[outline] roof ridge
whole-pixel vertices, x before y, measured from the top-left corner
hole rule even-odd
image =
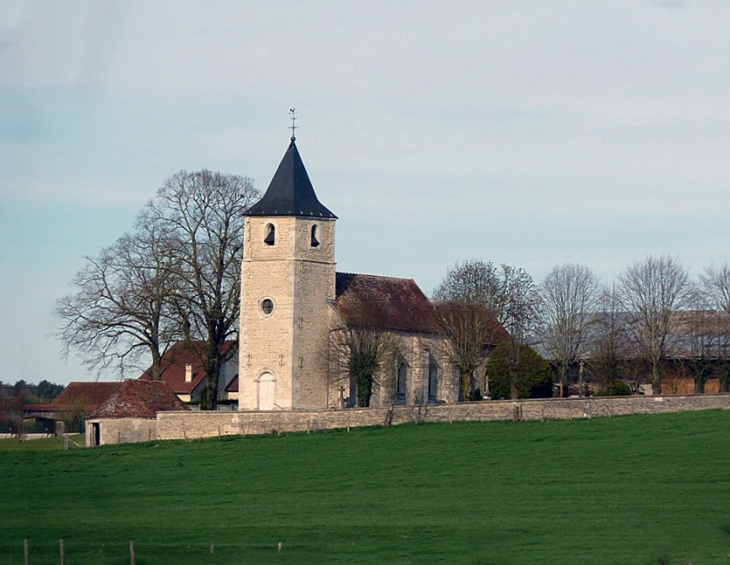
[[[337,271],[336,275],[337,274],[357,276],[364,276],[383,279],[407,281],[411,281],[415,283],[415,279],[411,277],[398,277],[387,275],[383,275],[367,273],[356,273],[341,271]]]

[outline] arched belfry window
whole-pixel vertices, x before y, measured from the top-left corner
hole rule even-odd
[[[267,224],[266,229],[266,236],[264,239],[264,243],[271,246],[275,245],[275,226],[272,224]]]
[[[320,245],[319,236],[319,231],[318,227],[315,223],[311,228],[311,247],[317,247]]]

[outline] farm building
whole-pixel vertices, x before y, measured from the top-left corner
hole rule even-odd
[[[131,380],[123,381],[112,395],[99,405],[86,422],[86,446],[91,447],[99,445],[157,440],[156,423],[157,413],[161,411],[179,411],[188,409],[164,381]]]
[[[50,404],[36,405],[27,405],[23,407],[23,418],[32,418],[45,423],[48,430],[58,433],[69,431],[86,418],[102,403],[106,400],[121,387],[122,382],[79,382],[75,381],[68,384],[60,394]]]

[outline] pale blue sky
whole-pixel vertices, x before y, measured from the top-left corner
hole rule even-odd
[[[321,201],[338,215],[338,269],[414,278],[428,294],[456,261],[475,258],[523,266],[539,281],[554,264],[580,261],[608,282],[630,263],[651,254],[671,253],[696,274],[704,265],[729,261],[727,229],[730,198],[730,3],[635,0],[605,2],[575,1],[321,1],[294,2],[202,1],[0,1],[0,381],[93,380],[75,357],[64,363],[52,334],[58,323],[51,312],[86,255],[94,255],[131,227],[135,215],[167,177],[182,169],[210,169],[251,176],[263,191],[288,145],[288,108],[298,107],[298,146]]]

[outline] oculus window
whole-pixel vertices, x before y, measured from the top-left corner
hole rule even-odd
[[[273,313],[274,309],[274,302],[270,298],[266,298],[261,301],[260,306],[261,310],[264,315],[269,316]]]

